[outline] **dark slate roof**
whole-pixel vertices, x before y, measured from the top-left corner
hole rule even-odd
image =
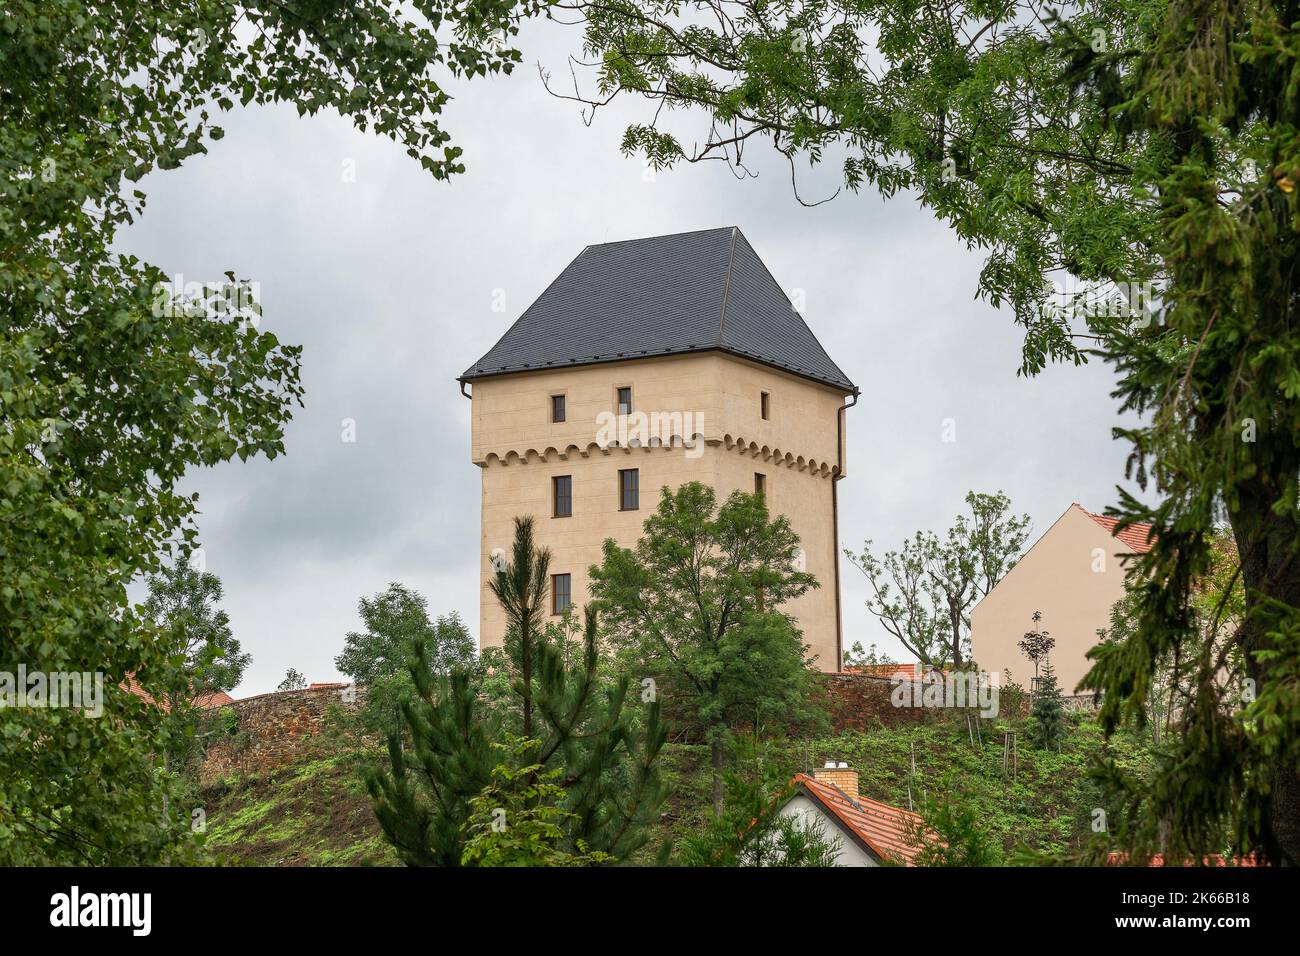
[[[856,388],[828,355],[737,227],[723,228],[587,246],[485,355],[461,376],[461,381],[508,373],[717,349],[850,391]]]

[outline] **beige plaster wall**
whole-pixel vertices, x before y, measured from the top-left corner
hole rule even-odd
[[[1028,688],[1034,668],[1016,645],[1033,626],[1031,616],[1036,609],[1043,613],[1041,625],[1057,641],[1050,657],[1063,693],[1072,694],[1091,664],[1084,655],[1098,642],[1097,629],[1108,627],[1111,607],[1124,595],[1125,566],[1119,556],[1131,550],[1074,504],[1033,545],[1023,558],[972,611],[972,653],[980,668],[1000,674],[1009,668],[1014,680]]]
[[[815,576],[820,586],[787,604],[784,609],[794,615],[802,628],[805,642],[816,656],[819,670],[837,671],[836,640],[835,563],[838,557],[832,514],[830,478],[784,466],[751,451],[742,451],[738,446],[728,450],[719,445],[714,483],[720,499],[734,490],[753,492],[755,472],[765,474],[768,512],[787,516],[800,539],[806,570]]]
[[[552,549],[552,573],[571,573],[575,603],[587,601],[588,567],[600,562],[602,541],[610,536],[623,546],[633,546],[659,499],[660,488],[694,480],[713,485],[722,498],[734,488],[752,492],[754,472],[766,474],[770,509],[788,515],[802,542],[808,567],[822,587],[790,605],[822,670],[836,670],[835,542],[831,504],[831,475],[836,462],[836,415],[845,398],[837,390],[718,353],[701,353],[485,378],[473,383],[472,458],[482,470],[480,562],[480,644],[499,646],[505,629],[502,615],[488,587],[493,549],[509,550],[515,515],[533,514],[539,544]],[[632,386],[634,412],[682,413],[682,438],[700,432],[705,438],[695,447],[602,447],[600,412],[613,412],[617,387]],[[619,511],[618,470],[636,467],[640,473],[640,509]],[[552,476],[573,476],[573,515],[552,518]],[[566,395],[566,422],[550,423],[550,395]],[[764,422],[759,411],[761,391],[770,393],[770,419]]]

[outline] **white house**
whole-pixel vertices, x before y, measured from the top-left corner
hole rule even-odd
[[[793,780],[796,790],[779,812],[782,816],[799,818],[805,827],[815,820],[821,820],[828,838],[837,845],[837,864],[842,866],[912,865],[921,848],[913,843],[917,835],[926,832],[922,819],[918,814],[862,797],[858,789],[858,772],[841,763],[832,763],[811,775],[800,773]]]

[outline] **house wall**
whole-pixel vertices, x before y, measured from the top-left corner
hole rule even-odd
[[[1063,693],[1072,694],[1091,665],[1084,655],[1098,643],[1097,629],[1108,628],[1111,608],[1124,594],[1125,565],[1119,557],[1130,550],[1074,504],[1035,543],[1032,548],[971,612],[972,653],[980,668],[1001,674],[1009,669],[1013,680],[1028,688],[1034,667],[1022,654],[1017,644],[1033,626],[1032,613],[1042,611],[1041,626],[1057,641],[1050,658]]]
[[[840,391],[718,353],[702,353],[484,378],[473,383],[472,457],[482,470],[480,562],[480,645],[499,646],[505,633],[503,616],[489,589],[493,549],[510,550],[515,515],[534,515],[537,544],[552,549],[551,573],[571,573],[574,603],[587,602],[590,565],[600,563],[602,542],[611,537],[626,548],[635,544],[665,485],[672,488],[694,479],[714,486],[721,499],[735,489],[753,492],[755,471],[766,475],[770,510],[788,516],[801,541],[807,569],[818,578],[820,588],[789,604],[821,669],[837,670],[835,569],[838,558],[831,504],[831,474],[837,463],[837,413],[845,398]],[[613,412],[619,386],[632,386],[634,412],[682,413],[682,438],[701,433],[699,447],[602,447],[600,413]],[[639,469],[640,508],[634,511],[619,511],[618,471],[627,468]],[[573,483],[573,515],[552,518],[552,476],[571,475]],[[550,395],[566,395],[566,422],[550,422]],[[760,395],[770,393],[770,420],[760,418]]]
[[[836,862],[838,866],[853,867],[878,867],[881,863],[857,843],[846,835],[835,820],[825,813],[820,806],[800,792],[794,796],[780,811],[781,816],[798,818],[804,827],[809,826],[809,820],[820,820],[826,839],[836,846]]]

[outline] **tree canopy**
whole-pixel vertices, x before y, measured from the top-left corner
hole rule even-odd
[[[1137,412],[1138,425],[1115,429],[1134,448],[1115,514],[1122,528],[1145,521],[1155,526],[1155,545],[1135,564],[1143,594],[1136,629],[1125,645],[1102,648],[1084,684],[1105,692],[1100,718],[1108,729],[1143,716],[1152,675],[1193,636],[1192,588],[1207,570],[1216,523],[1225,518],[1236,538],[1246,610],[1234,637],[1258,694],[1235,713],[1199,706],[1179,741],[1183,751],[1142,792],[1167,858],[1201,858],[1224,823],[1233,833],[1233,848],[1275,861],[1300,862],[1300,350],[1295,263],[1300,255],[1300,105],[1295,78],[1300,51],[1295,0],[1083,0],[1055,10],[1030,0],[928,4],[907,0],[698,0],[663,5],[632,0],[561,3],[583,17],[587,87],[572,95],[594,110],[625,94],[648,101],[646,119],[628,128],[622,147],[660,165],[722,157],[743,175],[745,147],[765,139],[792,164],[842,156],[844,186],[912,194],[985,258],[977,293],[993,306],[1007,306],[1025,331],[1022,372],[1039,372],[1047,362],[1103,358],[1117,369],[1119,410]],[[666,125],[678,108],[705,117],[703,145],[689,151]],[[1202,657],[1199,681],[1208,688],[1216,662]]]
[[[427,600],[420,594],[395,581],[374,597],[360,599],[358,609],[366,630],[349,632],[346,636],[343,651],[334,659],[338,670],[366,688],[364,719],[370,725],[388,732],[401,727],[400,704],[401,698],[413,691],[408,662],[412,644],[419,641],[426,647],[426,661],[435,674],[449,673],[455,667],[468,668],[475,662],[475,642],[456,612],[430,620]]]
[[[1010,501],[1001,491],[993,495],[971,492],[964,498],[971,514],[960,514],[941,539],[935,532],[917,532],[897,551],[888,551],[878,559],[868,539],[860,555],[846,549],[845,555],[864,574],[871,588],[866,608],[881,621],[882,627],[922,662],[931,665],[960,667],[970,659],[970,609],[1000,581],[1019,557],[1026,541],[1030,523],[1027,514],[1018,517],[1010,512]]]
[[[734,492],[719,506],[714,488],[689,481],[674,490],[663,487],[659,507],[644,523],[643,534],[633,549],[619,547],[611,538],[605,542],[603,564],[591,568],[593,602],[600,609],[614,645],[626,651],[651,681],[668,683],[687,702],[694,718],[705,727],[712,752],[714,816],[723,814],[723,760],[737,722],[760,724],[773,719],[792,720],[806,709],[809,666],[801,634],[783,605],[817,585],[814,577],[799,567],[799,541],[785,516],[770,518],[762,495]]]
[[[135,675],[153,689],[153,698],[165,709],[161,747],[168,770],[179,770],[198,752],[201,739],[198,732],[206,711],[204,697],[236,688],[251,660],[232,631],[227,613],[219,607],[224,592],[219,576],[186,562],[176,562],[148,580],[148,594],[141,611],[156,628],[153,639],[161,644],[168,665],[161,675]]]
[[[219,576],[179,561],[148,580],[148,593],[141,610],[160,628],[159,638],[167,641],[167,650],[177,666],[175,680],[165,687],[168,710],[175,711],[200,696],[235,689],[252,657],[243,651],[230,626],[228,614],[219,606],[223,596],[223,588]]]
[[[341,4],[319,0],[200,0],[182,5],[132,0],[14,0],[0,14],[0,517],[0,668],[104,673],[107,720],[58,709],[6,709],[0,716],[0,861],[55,863],[154,863],[189,834],[188,818],[163,818],[153,751],[159,715],[119,688],[128,673],[161,674],[164,648],[146,638],[126,585],[161,567],[169,550],[185,558],[196,539],[196,501],[176,488],[186,470],[231,459],[283,454],[283,429],[301,396],[300,351],[263,328],[252,284],[231,273],[176,296],[164,269],[113,249],[118,233],[145,209],[140,179],[204,154],[224,134],[216,118],[240,106],[293,102],[301,114],[333,110],[398,143],[439,180],[461,170],[460,152],[440,123],[446,80],[510,71],[521,57],[506,42],[533,6],[508,0],[420,0],[400,6],[381,0]]]

